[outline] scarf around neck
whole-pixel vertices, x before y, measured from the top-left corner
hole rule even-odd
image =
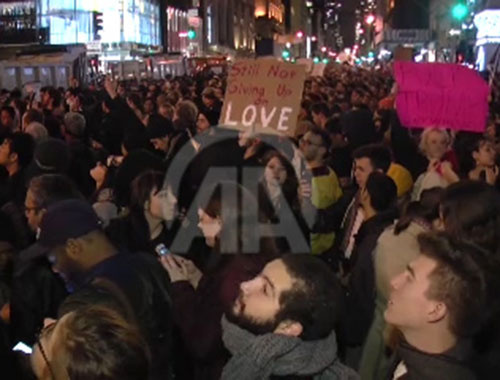
[[[224,315],[222,319],[223,342],[232,355],[232,357],[223,369],[221,380],[262,380],[267,379],[271,376],[311,376],[316,380],[355,380],[359,379],[358,375],[351,369],[340,363],[337,356],[337,345],[335,331],[331,333],[327,338],[316,341],[302,341],[300,338],[271,333],[257,336],[229,322]]]

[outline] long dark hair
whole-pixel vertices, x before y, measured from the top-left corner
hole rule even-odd
[[[298,211],[300,207],[298,193],[299,184],[294,169],[286,157],[276,151],[270,151],[263,157],[263,163],[265,168],[272,159],[277,158],[283,166],[285,168],[287,177],[283,185],[281,186],[284,197],[290,206],[294,211]],[[267,193],[265,189],[265,178],[263,178],[260,184],[259,194],[258,198],[260,206],[268,219],[272,219],[274,215]],[[271,209],[269,209],[270,205]]]
[[[401,216],[396,225],[394,230],[394,234],[397,235],[406,230],[412,222],[418,219],[430,224],[435,220],[439,218],[439,211],[441,198],[445,190],[437,187],[423,191],[421,195],[420,201],[409,202],[403,209]]]
[[[150,198],[151,193],[155,188],[157,192],[162,189],[164,180],[164,173],[157,171],[147,171],[135,178],[131,185],[131,193],[130,212],[129,216],[132,227],[135,232],[137,237],[140,241],[140,245],[144,248],[149,242],[150,238],[149,227],[145,215],[145,207]]]
[[[459,241],[466,241],[473,242],[489,252],[494,257],[499,258],[500,250],[500,195],[495,188],[483,182],[477,181],[465,180],[452,185],[445,189],[442,199],[441,206],[441,210],[446,232]]]

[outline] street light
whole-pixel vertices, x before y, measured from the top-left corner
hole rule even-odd
[[[195,30],[191,29],[187,32],[187,36],[189,40],[193,40],[195,39],[197,35]]]
[[[460,21],[464,19],[468,15],[469,11],[467,6],[466,5],[462,3],[457,3],[452,9],[452,15],[455,19]]]
[[[376,18],[373,14],[370,14],[366,16],[365,20],[366,24],[371,25],[375,22]]]

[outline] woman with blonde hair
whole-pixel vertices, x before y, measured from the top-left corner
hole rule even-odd
[[[424,130],[421,136],[419,147],[422,153],[428,160],[429,164],[426,172],[420,175],[415,183],[412,195],[412,200],[418,201],[423,191],[429,189],[436,187],[444,188],[451,184],[459,181],[459,178],[454,169],[452,164],[448,159],[447,155],[452,145],[453,139],[450,133],[445,130],[434,127]]]

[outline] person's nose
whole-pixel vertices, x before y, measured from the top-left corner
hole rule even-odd
[[[393,290],[398,290],[401,286],[403,284],[404,280],[405,273],[403,272],[393,277],[390,282],[391,288]]]
[[[249,294],[259,287],[262,281],[259,277],[257,277],[252,280],[248,281],[242,283],[240,288],[244,295],[245,294]]]

